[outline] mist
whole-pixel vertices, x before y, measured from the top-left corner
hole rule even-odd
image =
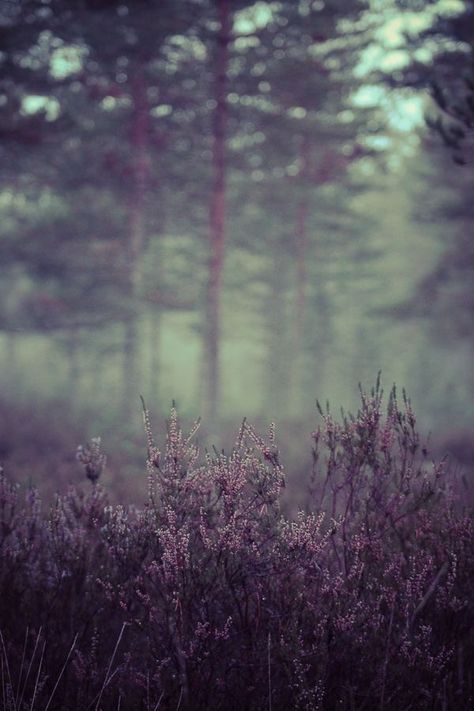
[[[432,4],[380,2],[109,2],[3,2],[0,17],[2,78],[0,82],[0,409],[0,459],[22,482],[31,477],[50,490],[82,476],[73,456],[78,443],[100,433],[110,454],[110,485],[133,496],[136,480],[130,474],[144,454],[141,395],[161,433],[173,401],[184,422],[203,417],[202,444],[230,447],[244,417],[264,427],[275,421],[280,442],[291,442],[287,465],[298,473],[308,467],[304,446],[318,419],[316,401],[351,410],[357,408],[359,383],[370,390],[380,371],[384,388],[406,388],[421,427],[436,451],[448,451],[461,466],[472,466],[473,377],[472,118],[468,112],[469,45],[462,27],[472,15],[471,3],[444,3]]]

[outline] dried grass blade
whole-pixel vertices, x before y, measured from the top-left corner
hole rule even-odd
[[[44,711],[48,711],[48,710],[57,688],[65,670],[71,656],[77,642],[78,634],[76,634],[64,664],[59,675],[57,679],[54,687]]]

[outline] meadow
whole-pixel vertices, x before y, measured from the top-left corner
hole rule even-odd
[[[37,490],[12,483],[4,471],[0,480],[0,706],[6,711],[111,709],[176,710],[213,709],[401,710],[469,709],[474,697],[474,569],[473,520],[462,483],[445,461],[434,461],[419,436],[410,401],[393,390],[385,402],[379,384],[368,394],[361,392],[359,412],[336,417],[321,407],[319,425],[312,434],[312,460],[304,505],[295,513],[282,504],[291,482],[283,468],[273,425],[264,437],[244,420],[231,451],[199,451],[199,422],[185,435],[175,409],[171,409],[164,446],[156,444],[147,407],[143,409],[147,445],[146,470],[148,497],[145,506],[112,504],[101,481],[106,462],[98,437],[77,450],[85,482],[56,497],[52,505],[44,506]]]

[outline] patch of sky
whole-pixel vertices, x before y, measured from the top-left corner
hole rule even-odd
[[[260,2],[256,2],[255,4],[243,10],[236,12],[234,18],[234,31],[238,34],[251,34],[257,30],[266,26],[273,19],[273,7],[276,3]]]
[[[384,151],[390,148],[393,144],[393,140],[389,136],[385,135],[378,135],[374,136],[369,136],[365,137],[364,142],[368,147],[376,151]]]
[[[101,101],[101,105],[104,110],[109,111],[113,110],[116,106],[117,104],[117,100],[112,96],[107,96]]]
[[[417,35],[421,32],[429,27],[432,21],[430,13],[411,13],[407,12],[395,16],[388,20],[375,34],[375,39],[380,41],[388,49],[398,48],[404,44],[404,38],[406,34]]]
[[[302,107],[296,106],[288,109],[287,114],[292,118],[300,119],[304,119],[306,117],[307,113],[306,109]]]
[[[389,127],[402,132],[410,131],[424,123],[424,97],[414,92],[390,90],[384,86],[367,84],[360,87],[353,95],[351,100],[354,107],[362,108],[379,107],[383,110],[387,117]]]
[[[66,45],[56,48],[51,56],[50,65],[50,72],[54,79],[60,80],[79,72],[83,67],[84,61],[87,55],[87,49],[79,45]]]
[[[290,164],[286,167],[285,171],[288,176],[294,177],[300,174],[301,171],[303,167],[303,164],[301,160],[297,159]]]
[[[256,182],[260,182],[264,179],[265,175],[265,173],[261,170],[253,170],[251,173],[251,177],[252,181]]]
[[[367,18],[375,23],[376,28],[373,33],[373,40],[362,54],[361,59],[355,69],[355,77],[362,78],[368,75],[371,71],[379,69],[388,72],[403,68],[411,62],[411,56],[407,46],[407,37],[417,37],[431,26],[435,20],[441,16],[452,16],[460,13],[464,7],[464,3],[459,0],[441,0],[437,2],[425,3],[420,11],[400,11],[395,2],[388,0],[372,0],[371,8],[367,14]],[[435,42],[427,40],[415,53],[418,61],[429,62],[437,50]]]
[[[60,104],[55,98],[42,95],[27,95],[22,99],[21,112],[25,115],[32,115],[40,112],[44,112],[48,121],[54,121],[58,118],[60,111]]]
[[[199,61],[204,61],[207,56],[207,52],[205,44],[197,37],[189,37],[182,35],[172,35],[169,39],[165,49],[168,59],[178,62],[183,58],[183,54]]]
[[[234,48],[238,51],[245,51],[249,47],[254,47],[259,46],[260,42],[258,38],[254,36],[247,36],[243,37],[238,37],[234,42]]]
[[[413,130],[416,126],[420,126],[424,124],[424,97],[417,95],[409,95],[399,94],[391,98],[389,96],[388,106],[389,125],[393,128],[403,132],[407,132]]]
[[[265,134],[261,131],[257,131],[252,133],[245,133],[238,135],[234,137],[229,140],[229,147],[233,150],[239,150],[261,144],[265,142],[266,138]]]
[[[352,110],[348,109],[344,109],[346,110],[341,111],[337,114],[337,118],[340,123],[348,124],[349,123],[353,122],[355,119],[355,114]]]
[[[367,108],[374,107],[381,104],[386,96],[386,91],[383,86],[378,85],[364,84],[352,95],[351,103],[356,107],[361,108]]]
[[[373,39],[362,54],[359,62],[354,71],[355,77],[361,80],[368,78],[373,71],[394,74],[407,67],[414,60],[428,64],[440,48],[437,42],[429,38],[416,48],[407,47],[407,38],[415,38],[428,29],[439,15],[455,15],[463,9],[463,3],[456,0],[441,0],[437,2],[423,4],[418,12],[412,11],[401,11],[393,1],[381,0],[373,0],[369,14],[375,25],[373,32]],[[365,84],[357,90],[352,97],[352,102],[355,107],[380,107],[387,117],[389,128],[406,133],[423,124],[424,97],[414,92],[390,90],[380,85]]]
[[[266,64],[263,62],[258,62],[251,68],[250,72],[252,76],[262,76],[265,72],[266,68]]]
[[[271,113],[275,112],[275,107],[273,103],[269,100],[261,96],[242,95],[239,100],[239,103],[244,106],[255,107],[264,112]]]

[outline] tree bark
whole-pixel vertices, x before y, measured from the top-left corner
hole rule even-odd
[[[230,9],[228,0],[217,0],[217,4],[220,27],[218,32],[215,56],[215,91],[214,96],[216,104],[214,112],[212,156],[213,172],[213,182],[210,205],[210,252],[206,304],[205,345],[206,393],[205,412],[208,423],[212,427],[216,422],[219,410],[220,392],[220,368],[221,288],[225,246],[226,188],[226,130],[227,118],[228,48],[230,37]]]

